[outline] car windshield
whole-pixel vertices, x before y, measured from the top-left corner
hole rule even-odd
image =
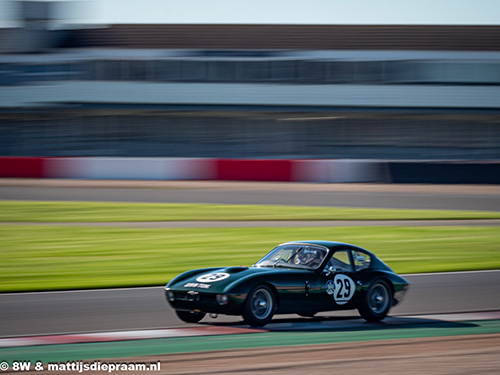
[[[293,243],[295,244],[286,244],[280,245],[270,251],[267,255],[257,262],[254,266],[259,267],[282,267],[308,269],[317,269],[321,264],[327,253],[327,249],[322,247],[305,244]]]

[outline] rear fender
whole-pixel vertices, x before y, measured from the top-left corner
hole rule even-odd
[[[377,280],[381,280],[385,281],[390,288],[393,306],[397,304],[402,300],[409,285],[408,281],[402,277],[394,273],[377,270],[360,275],[361,287],[361,295],[364,295],[372,283]]]

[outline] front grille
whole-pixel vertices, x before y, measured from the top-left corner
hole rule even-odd
[[[175,300],[181,301],[196,302],[214,302],[217,300],[216,299],[215,295],[205,294],[204,293],[188,291],[189,292],[174,292]]]

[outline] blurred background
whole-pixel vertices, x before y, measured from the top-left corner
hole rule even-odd
[[[92,179],[231,180],[323,182],[500,183],[500,2],[496,0],[421,0],[417,2],[394,0],[254,0],[246,3],[233,0],[102,0],[40,1],[0,0],[0,177]],[[0,221],[2,264],[0,283],[3,291],[157,285],[183,271],[201,266],[251,264],[276,243],[303,238],[331,238],[371,248],[399,272],[426,272],[498,268],[497,213],[415,212],[411,209],[498,210],[498,186],[442,187],[346,186],[301,184],[297,190],[279,185],[226,184],[230,187],[190,185],[161,189],[134,188],[135,183],[65,182],[53,189],[38,180],[1,180]],[[166,311],[161,287],[147,293],[115,289],[106,294],[54,294],[49,299],[26,293],[0,296],[0,336],[176,326],[178,322],[171,310]],[[446,282],[412,278],[413,302],[404,304],[401,314],[497,310],[496,272],[453,275]],[[252,207],[248,205],[346,206],[345,210],[311,216],[311,207],[278,213],[276,207]],[[360,211],[359,222],[337,227],[301,227],[305,220],[346,219]],[[157,227],[154,221],[201,221],[201,227]],[[230,221],[270,220],[269,227],[230,227]],[[391,220],[388,228],[362,226],[360,220]],[[431,228],[408,226],[408,220],[432,220],[440,225]],[[202,205],[162,205],[157,202],[218,203],[210,212]],[[350,207],[398,208],[392,212],[354,210]],[[137,227],[122,226],[118,221],[141,222]],[[458,218],[460,227],[443,227]],[[283,229],[270,221],[287,221]],[[140,201],[156,203],[152,205],[126,204]]]
[[[175,157],[300,159],[371,159],[399,161],[464,161],[480,163],[500,160],[500,6],[494,1],[441,1],[438,5],[426,0],[416,6],[388,0],[369,2],[315,1],[304,3],[277,1],[239,5],[221,0],[210,2],[191,0],[180,5],[173,1],[2,1],[0,9],[0,156],[61,157]]]

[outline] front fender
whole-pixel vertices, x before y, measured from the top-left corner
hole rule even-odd
[[[246,294],[253,288],[258,285],[265,284],[277,290],[280,283],[279,280],[283,279],[283,276],[281,274],[277,274],[275,270],[270,269],[266,272],[254,273],[237,279],[232,282],[225,287],[224,292],[230,294]]]
[[[216,267],[211,267],[213,268],[208,268],[198,269],[187,271],[178,275],[172,279],[172,280],[167,283],[166,288],[168,288],[189,278],[197,274],[210,272],[216,270],[220,269]]]

